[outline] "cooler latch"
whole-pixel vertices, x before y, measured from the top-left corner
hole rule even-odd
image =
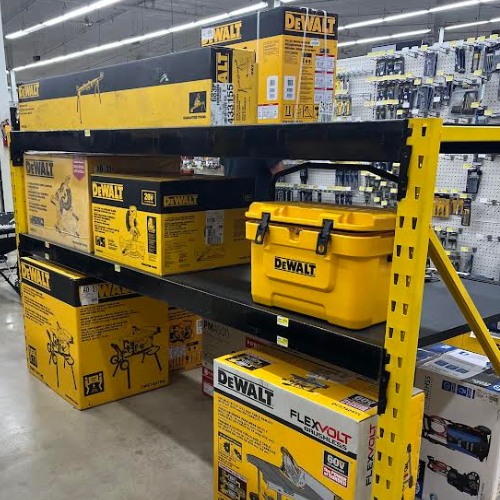
[[[323,222],[323,226],[318,236],[317,244],[316,249],[316,254],[323,256],[327,254],[329,240],[330,238],[330,234],[333,228],[333,220],[325,219]]]
[[[262,245],[263,244],[265,235],[268,230],[270,221],[271,215],[270,213],[262,213],[262,218],[258,226],[254,243],[258,245]]]

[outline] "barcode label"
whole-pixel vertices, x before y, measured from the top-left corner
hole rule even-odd
[[[213,210],[206,212],[205,237],[205,245],[222,245],[224,242],[224,210]]]
[[[214,83],[212,88],[211,97],[211,124],[215,126],[218,125],[234,125],[234,89],[232,83]]]
[[[284,99],[287,100],[295,100],[296,98],[296,77],[294,76],[285,76],[284,79]]]
[[[278,77],[276,76],[269,76],[267,80],[267,101],[277,101],[278,99]]]

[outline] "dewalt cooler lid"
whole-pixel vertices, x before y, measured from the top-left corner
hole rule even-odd
[[[396,223],[396,212],[391,210],[354,206],[329,205],[320,203],[293,203],[271,202],[254,202],[246,214],[247,218],[258,220],[263,218],[265,214],[269,214],[269,222],[322,228],[326,220],[333,221],[333,230],[338,231],[363,232],[377,232],[394,231]]]

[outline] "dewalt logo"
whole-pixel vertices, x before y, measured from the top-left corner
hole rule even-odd
[[[306,15],[305,13],[285,12],[285,29],[289,31],[312,34],[323,35],[335,35],[336,22],[336,18],[334,17],[318,15]]]
[[[128,289],[114,284],[108,283],[103,283],[98,285],[98,291],[99,299],[103,299],[118,298],[125,296],[132,295],[137,295],[136,293]]]
[[[216,61],[217,65],[216,68],[216,79],[217,83],[229,83],[231,80],[231,61],[229,53],[217,52],[216,57]]]
[[[202,46],[206,46],[228,42],[233,42],[241,39],[242,37],[241,33],[242,21],[237,21],[235,22],[215,27],[206,28],[202,30]]]
[[[114,201],[123,202],[123,192],[124,186],[120,184],[110,183],[96,182],[92,182],[92,193],[94,198],[98,198],[103,199]]]
[[[40,96],[39,92],[40,86],[40,82],[35,82],[37,83],[32,83],[21,85],[18,87],[18,91],[19,99],[24,99],[37,98]]]
[[[54,178],[53,169],[54,165],[52,161],[32,160],[26,160],[26,173],[28,176],[45,177],[50,178]]]
[[[165,208],[176,207],[190,206],[194,206],[198,205],[198,194],[187,194],[185,195],[172,195],[164,196],[163,201],[163,205]]]
[[[21,269],[22,279],[33,283],[49,291],[51,290],[50,285],[50,274],[37,268],[32,266],[25,263],[21,263]]]
[[[287,272],[304,276],[309,277],[315,277],[316,269],[316,264],[295,260],[280,257],[276,255],[274,266],[276,270]]]

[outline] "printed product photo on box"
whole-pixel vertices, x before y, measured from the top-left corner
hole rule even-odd
[[[92,178],[92,207],[96,254],[118,263],[160,275],[174,274],[248,263],[250,259],[250,249],[245,237],[245,212],[253,198],[254,180],[250,178],[226,178],[218,176],[194,176],[189,175],[162,177],[100,175],[94,174]]]
[[[340,368],[330,369],[265,345],[258,348],[226,355],[214,361],[214,497],[218,500],[264,500],[269,499],[298,500],[371,500],[377,431],[377,406],[378,388],[376,384]],[[415,390],[412,405],[412,415],[408,424],[408,447],[406,488],[415,488],[423,402],[423,393]]]
[[[425,403],[416,498],[424,500],[452,499],[457,500],[496,500],[500,495],[500,379],[491,366],[487,357],[448,345],[439,345],[419,351],[416,384],[426,395]]]
[[[145,297],[119,286],[97,280],[40,259],[21,258],[22,292],[27,361],[30,372],[76,408],[84,409],[164,386],[169,383],[169,362],[168,307],[165,303]]]
[[[203,352],[202,389],[203,393],[208,396],[213,397],[213,368],[214,360],[219,357],[225,355],[246,349],[254,348],[268,343],[269,342],[236,329],[208,319],[203,319]]]
[[[222,45],[251,50],[256,53],[259,70],[258,95],[258,119],[260,123],[303,122],[332,121],[334,116],[338,18],[337,14],[301,7],[281,7],[255,13],[201,29],[201,46]]]
[[[169,351],[170,367],[170,373],[178,373],[198,368],[202,365],[203,320],[198,316],[190,312],[173,307],[169,307],[168,317],[169,327],[170,347]]]
[[[211,47],[164,55],[76,73],[46,78],[19,84],[19,104],[20,126],[22,131],[110,129],[234,125],[255,123],[257,119],[257,69],[254,52],[226,47]]]
[[[34,153],[25,155],[25,183],[28,218],[28,230],[30,234],[54,243],[58,243],[78,250],[92,252],[94,247],[92,234],[90,176],[94,173],[131,173],[140,172],[145,174],[178,173],[180,168],[180,158],[135,157],[91,156],[73,155],[58,153]]]

